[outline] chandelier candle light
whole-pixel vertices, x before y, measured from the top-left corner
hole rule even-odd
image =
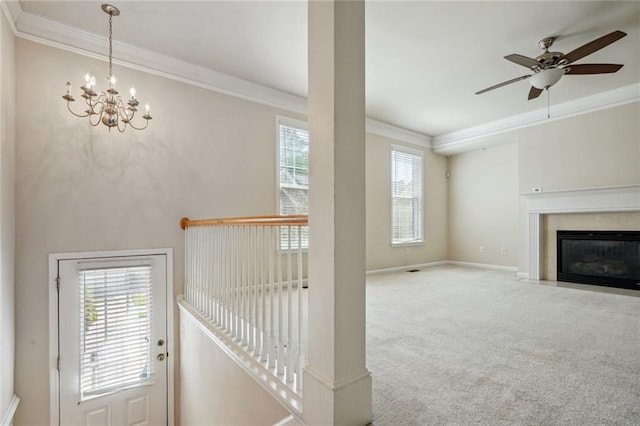
[[[143,130],[147,128],[149,122],[152,118],[149,112],[149,103],[145,106],[146,112],[142,117],[145,121],[144,127],[136,127],[132,122],[138,109],[139,103],[135,96],[137,92],[133,86],[130,90],[130,99],[125,103],[115,88],[116,79],[112,71],[112,18],[120,14],[119,8],[108,4],[102,4],[102,10],[109,15],[109,70],[106,78],[109,83],[109,88],[105,91],[95,92],[96,78],[88,73],[84,77],[85,81],[81,88],[83,92],[81,96],[85,101],[88,107],[83,114],[76,114],[70,107],[70,102],[76,101],[71,94],[71,82],[66,82],[66,93],[63,97],[67,102],[67,109],[74,115],[81,118],[89,117],[89,123],[94,127],[101,123],[110,129],[116,127],[122,133],[129,126],[136,130]]]

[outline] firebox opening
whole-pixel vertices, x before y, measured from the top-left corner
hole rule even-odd
[[[640,290],[640,231],[565,231],[557,230],[557,261],[558,281],[581,283]]]

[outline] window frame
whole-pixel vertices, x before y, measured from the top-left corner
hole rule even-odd
[[[280,169],[280,151],[281,147],[280,132],[280,126],[284,126],[294,128],[309,133],[308,123],[305,121],[291,118],[286,116],[276,115],[276,127],[275,131],[276,135],[276,148],[275,152],[276,162],[276,186],[275,190],[276,196],[276,207],[277,215],[282,215],[280,194],[281,190]],[[287,244],[283,245],[282,240],[280,240],[280,244],[278,244],[278,250],[280,251],[287,250]],[[306,253],[308,250],[308,240],[307,244],[302,246],[302,251]],[[307,195],[308,193],[308,184],[307,186]]]
[[[397,144],[391,144],[389,151],[389,188],[390,234],[390,245],[393,247],[407,247],[424,245],[425,241],[425,229],[424,206],[425,198],[424,194],[425,180],[425,166],[424,151]],[[418,205],[419,211],[419,222],[421,230],[420,239],[418,240],[404,242],[400,241],[398,242],[394,241],[394,204],[393,181],[394,157],[394,151],[415,156],[419,158],[421,163],[421,174],[420,197]]]

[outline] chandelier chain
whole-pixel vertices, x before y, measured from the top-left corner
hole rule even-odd
[[[108,78],[111,78],[112,74],[112,23],[113,13],[109,13],[109,74]]]

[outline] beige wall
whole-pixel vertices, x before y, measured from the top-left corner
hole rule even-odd
[[[113,69],[119,81],[135,84],[141,100],[150,102],[154,119],[145,132],[108,132],[105,127],[91,128],[84,119],[73,118],[66,110],[61,96],[68,78],[77,89],[85,71],[100,75],[106,72],[106,63],[20,39],[17,43],[17,90],[20,95],[17,108],[17,227],[16,308],[17,342],[16,389],[22,400],[17,415],[17,424],[47,424],[49,415],[48,352],[48,254],[54,252],[172,247],[174,251],[174,275],[175,295],[183,292],[183,231],[178,227],[181,216],[196,218],[267,214],[275,212],[275,129],[278,110],[117,66]]]
[[[367,270],[379,269],[446,260],[447,242],[447,191],[445,174],[446,170],[446,158],[432,153],[429,149],[407,144],[377,135],[368,134],[366,149],[366,206]],[[407,247],[391,247],[390,171],[391,163],[390,157],[392,144],[404,145],[424,152],[424,174],[425,178],[424,191],[424,226],[425,244]]]
[[[542,187],[544,191],[561,190],[640,183],[640,101],[630,104],[586,114],[523,129],[518,131],[519,149],[519,193],[530,193],[534,187]]]
[[[183,350],[183,361],[179,369],[183,380],[181,396],[182,414],[179,425],[273,425],[289,415],[288,411],[282,406],[252,378],[243,372],[241,368],[200,329],[193,318],[188,314],[181,313],[181,330],[180,337]]]
[[[0,419],[5,415],[14,393],[15,308],[14,301],[14,278],[15,232],[14,220],[15,216],[15,69],[15,39],[9,24],[1,10],[0,13],[0,343]]]
[[[517,145],[509,144],[461,154],[449,158],[449,168],[451,175],[449,182],[449,260],[513,267],[517,264],[518,251],[518,189],[517,185],[518,159]],[[502,254],[502,248],[506,249],[506,254]]]
[[[525,129],[518,130],[519,148],[519,193],[530,193],[534,187],[541,187],[546,191],[640,184],[640,101],[630,104],[586,114]],[[528,273],[528,224],[526,220],[526,201],[521,200],[521,222],[522,248],[519,263],[519,271]]]
[[[18,424],[47,424],[49,414],[48,355],[48,253],[172,247],[174,251],[174,283],[176,295],[183,292],[183,233],[177,224],[182,216],[195,218],[271,214],[276,212],[275,179],[276,139],[276,114],[305,119],[283,111],[115,65],[114,73],[122,84],[135,84],[141,102],[149,101],[154,118],[146,132],[109,132],[102,126],[92,129],[85,120],[72,117],[66,110],[62,95],[70,78],[76,94],[86,71],[99,76],[106,72],[106,63],[20,39],[17,43],[17,90],[20,95],[17,108],[16,256],[16,312],[17,342],[16,389],[22,399],[17,418]],[[367,242],[368,268],[379,268],[446,259],[446,160],[426,151],[426,245],[411,248],[408,256],[402,249],[392,249],[389,244],[389,207],[380,199],[368,204],[367,223],[386,236]],[[367,180],[367,196],[378,194],[389,197],[389,154],[390,138],[367,134]],[[176,358],[176,385],[179,363]]]
[[[453,260],[514,266],[521,272],[528,272],[528,227],[526,201],[520,194],[531,193],[535,187],[542,187],[545,192],[549,191],[636,184],[640,183],[640,102],[630,104],[524,128],[485,139],[488,146],[498,142],[513,141],[503,145],[453,156],[448,160],[452,176],[449,187],[450,210],[449,258]],[[508,256],[497,255],[498,249],[508,247]],[[485,254],[479,253],[479,245],[485,245]]]

